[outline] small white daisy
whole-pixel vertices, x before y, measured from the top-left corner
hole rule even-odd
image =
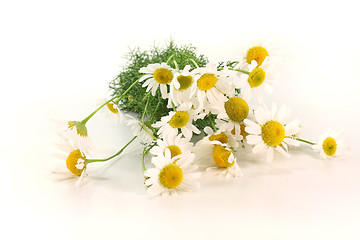
[[[172,82],[170,84],[170,90],[168,106],[170,109],[172,106],[171,102],[176,106],[178,106],[182,104],[190,101],[194,106],[198,106],[198,103],[197,99],[193,98],[190,97],[191,93],[192,86],[195,81],[194,74],[190,72],[190,65],[188,65],[184,67],[184,68],[181,72],[177,72],[174,74],[174,78]]]
[[[99,100],[99,105],[105,104],[104,103],[104,102],[108,102],[104,107],[102,108],[102,112],[104,112],[105,113],[107,117],[111,118],[115,124],[116,124],[124,122],[125,118],[125,116],[123,113],[115,103],[111,102],[109,102],[108,101],[107,99],[101,99],[101,103]]]
[[[277,57],[277,52],[274,47],[271,40],[268,39],[264,41],[261,40],[251,41],[249,43],[245,44],[247,46],[243,48],[244,50],[240,55],[240,64],[245,63],[250,64],[255,60],[257,64],[257,66],[261,66],[264,62],[266,58],[272,61]]]
[[[263,101],[263,97],[261,93],[262,89],[268,94],[271,94],[274,86],[278,85],[278,81],[274,79],[273,71],[269,66],[269,62],[267,57],[261,66],[257,66],[257,63],[254,59],[249,66],[248,64],[248,70],[249,74],[239,73],[240,77],[239,82],[240,80],[239,89],[240,87],[244,98],[249,101],[254,93],[260,103],[264,102]]]
[[[196,84],[193,84],[190,97],[196,97],[199,102],[199,109],[203,109],[205,102],[209,102],[211,104],[215,104],[220,101],[224,102],[226,98],[225,95],[230,97],[234,96],[235,92],[232,82],[228,80],[226,75],[217,70],[216,64],[209,64],[204,68],[198,68],[192,71],[197,74]]]
[[[347,149],[344,139],[338,137],[341,133],[341,131],[333,131],[329,130],[322,134],[319,138],[319,140],[317,144],[313,145],[313,147],[314,151],[319,152],[320,152],[320,157],[323,159],[340,158],[345,156],[345,153]]]
[[[153,132],[152,130],[140,121],[136,119],[129,115],[126,115],[131,119],[126,121],[126,125],[129,126],[133,134],[141,141],[147,144],[151,144],[154,141]]]
[[[225,176],[228,180],[231,176],[235,178],[242,175],[241,171],[237,163],[236,164],[236,159],[233,153],[232,148],[238,148],[238,143],[235,138],[222,132],[218,131],[215,134],[210,127],[205,127],[204,131],[209,135],[196,143],[194,150],[197,159],[204,163],[207,167],[207,171],[215,172],[219,175]]]
[[[171,159],[171,154],[169,149],[165,149],[165,155],[161,155],[152,158],[152,162],[156,167],[149,169],[144,172],[146,179],[145,183],[148,188],[148,193],[152,196],[162,195],[161,196],[177,195],[178,192],[183,191],[192,191],[200,189],[200,184],[198,181],[202,173],[196,171],[198,167],[194,164],[193,166],[194,154],[189,152],[179,155]]]
[[[287,144],[295,146],[299,146],[299,142],[294,139],[295,134],[296,134],[300,131],[299,122],[296,120],[290,123],[287,123],[287,120],[290,115],[291,110],[284,105],[281,106],[278,112],[275,104],[273,104],[271,112],[265,107],[260,107],[255,110],[255,114],[256,122],[246,119],[244,121],[246,125],[245,131],[249,134],[246,138],[248,144],[255,145],[251,152],[256,153],[266,150],[267,154],[266,160],[269,162],[272,162],[274,149],[279,152],[285,156],[289,156],[288,152],[288,148]]]
[[[156,156],[160,155],[164,155],[166,149],[169,149],[171,154],[171,158],[175,157],[174,156],[182,154],[186,152],[191,152],[193,147],[193,143],[190,142],[188,138],[183,138],[181,134],[177,135],[172,134],[170,133],[166,133],[163,139],[158,139],[157,142],[157,146],[154,146],[150,151],[150,153]]]
[[[199,134],[200,130],[192,124],[192,121],[204,117],[204,114],[200,114],[193,110],[191,103],[183,103],[174,111],[169,112],[169,115],[161,118],[161,120],[152,125],[154,128],[158,128],[158,134],[160,138],[163,138],[165,134],[172,134],[177,135],[179,129],[183,135],[187,138],[191,138],[194,132],[195,134]]]
[[[155,96],[156,91],[160,85],[161,96],[164,99],[168,97],[168,84],[170,84],[173,79],[174,75],[174,70],[169,66],[165,63],[156,63],[154,64],[150,64],[146,67],[144,67],[140,68],[139,72],[146,74],[140,78],[139,82],[146,80],[142,86],[147,87],[146,92],[148,92],[151,90],[152,95]]]

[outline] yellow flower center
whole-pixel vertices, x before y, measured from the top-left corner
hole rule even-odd
[[[258,66],[262,65],[263,62],[268,55],[269,57],[269,54],[267,50],[263,47],[259,46],[257,46],[250,48],[247,52],[246,56],[246,60],[248,64],[252,64],[251,63],[254,59],[258,64]]]
[[[167,188],[170,189],[174,188],[180,185],[183,179],[183,173],[180,167],[179,167],[175,164],[169,164],[162,169],[159,175],[159,180],[162,185]]]
[[[117,108],[113,106],[115,105],[112,103],[107,103],[106,105],[111,112],[115,114],[117,114],[119,112]]]
[[[78,148],[70,153],[66,160],[66,164],[69,171],[74,174],[78,176],[80,176],[84,170],[85,169],[85,165],[80,169],[76,166],[80,164],[80,162],[85,162],[85,156],[83,155],[82,154]],[[81,159],[80,161],[78,160]]]
[[[277,121],[272,121],[274,120],[270,121],[269,121],[262,126],[261,131],[263,133],[261,133],[263,141],[269,146],[279,146],[285,137],[285,130],[282,124]]]
[[[185,76],[181,75],[177,77],[177,79],[180,85],[180,88],[177,90],[182,91],[188,89],[192,84],[193,80],[192,76]]]
[[[227,114],[230,119],[236,122],[240,122],[244,120],[248,115],[249,111],[249,107],[245,100],[239,97],[232,97],[226,102],[225,103],[225,110]]]
[[[218,134],[215,134],[209,137],[209,140],[212,141],[218,141],[224,144],[228,142],[228,136],[223,132],[222,132]]]
[[[75,126],[77,134],[81,136],[82,137],[86,137],[88,136],[87,131],[87,129],[84,123],[77,121],[69,121],[68,124],[68,128],[72,130]]]
[[[234,163],[235,162],[230,163],[229,164],[228,159],[230,155],[232,152],[231,150],[227,150],[224,146],[216,145],[215,146],[213,150],[213,158],[215,163],[220,167],[229,167],[233,165]]]
[[[260,86],[263,83],[265,79],[265,71],[261,68],[256,67],[252,72],[251,71],[248,78],[248,82],[250,86],[251,88],[252,86],[252,88]]]
[[[197,82],[197,86],[198,86],[200,90],[206,91],[212,89],[215,85],[217,83],[218,79],[214,74],[205,73],[199,78]]]
[[[181,128],[185,126],[189,122],[190,118],[189,114],[185,111],[177,111],[172,117],[169,122],[169,125],[173,127],[174,128]]]
[[[173,158],[173,157],[181,154],[182,152],[180,148],[176,145],[169,145],[167,148],[170,150],[171,154],[171,158]]]
[[[325,153],[326,154],[329,156],[333,156],[336,152],[337,146],[336,140],[334,138],[330,137],[329,137],[325,139],[322,146]]]
[[[159,68],[155,70],[153,75],[156,82],[158,82],[160,84],[166,84],[170,83],[173,78],[173,75],[171,70],[164,68]]]

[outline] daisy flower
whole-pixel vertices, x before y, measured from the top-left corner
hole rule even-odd
[[[169,149],[171,154],[171,158],[184,153],[187,152],[191,152],[193,147],[193,143],[190,142],[189,139],[184,138],[183,139],[181,134],[177,135],[174,135],[169,133],[165,135],[163,139],[158,139],[157,142],[157,146],[154,146],[150,151],[150,153],[156,156],[163,155],[165,154],[165,149]]]
[[[196,171],[198,167],[192,164],[195,157],[193,153],[187,152],[183,154],[177,156],[171,159],[171,153],[169,149],[166,149],[164,154],[152,158],[152,162],[156,167],[149,169],[144,172],[146,179],[145,184],[148,188],[148,192],[151,196],[155,196],[159,195],[163,196],[176,195],[180,191],[191,191],[196,190],[200,188],[200,184],[197,180],[201,177],[201,173]]]
[[[82,176],[86,169],[86,164],[85,162],[86,158],[84,153],[78,148],[72,144],[66,141],[61,144],[58,144],[57,147],[61,152],[62,153],[58,155],[59,158],[66,159],[66,165],[68,170],[72,173],[77,176]]]
[[[263,89],[267,94],[271,94],[274,86],[278,85],[278,81],[274,79],[273,73],[271,68],[269,68],[269,60],[266,58],[262,65],[263,66],[257,66],[257,63],[254,59],[248,67],[249,74],[240,73],[240,80],[239,88],[241,88],[244,99],[249,101],[254,93],[260,104],[264,101],[261,92]]]
[[[320,157],[323,159],[329,159],[337,157],[343,157],[346,150],[347,150],[347,146],[345,144],[344,139],[342,139],[338,137],[341,133],[340,131],[331,131],[329,130],[322,134],[319,138],[319,140],[317,144],[313,145],[313,147],[314,151],[319,152],[320,152]]]
[[[226,75],[218,71],[215,64],[209,64],[204,68],[198,68],[192,71],[197,74],[196,84],[193,84],[190,97],[196,97],[199,102],[199,109],[203,109],[205,102],[209,102],[211,104],[215,104],[220,101],[224,102],[226,98],[225,95],[234,96],[235,91],[231,83],[232,82],[227,79]]]
[[[106,99],[101,99],[101,101],[99,101],[99,105],[102,105],[104,102],[108,102],[101,110],[105,113],[107,117],[112,119],[115,124],[121,123],[124,122],[125,116],[121,111],[118,106],[114,103],[110,102]]]
[[[272,40],[260,41],[256,40],[258,41],[251,41],[250,43],[246,44],[247,46],[243,49],[247,49],[245,51],[240,54],[240,63],[244,62],[250,65],[254,60],[256,61],[257,65],[257,66],[261,66],[264,63],[265,59],[272,59],[277,56],[276,55],[276,51],[271,41]]]
[[[146,74],[140,78],[139,82],[146,80],[143,84],[142,87],[147,87],[146,92],[148,92],[151,90],[152,95],[155,96],[156,91],[160,85],[160,89],[163,100],[164,99],[168,97],[168,90],[167,85],[172,81],[174,76],[173,74],[174,70],[169,66],[165,63],[157,63],[153,64],[150,64],[146,67],[144,67],[140,68],[139,72]]]
[[[216,123],[221,131],[230,132],[234,135],[238,137],[238,140],[242,140],[241,130],[241,126],[244,120],[248,117],[249,111],[249,106],[245,100],[239,97],[231,97],[223,104],[218,106],[222,109],[221,110],[217,117]]]
[[[242,175],[241,171],[237,163],[236,164],[236,159],[233,153],[232,148],[238,148],[238,142],[230,135],[228,135],[223,132],[217,131],[215,134],[210,127],[205,127],[204,130],[208,135],[201,140],[196,143],[194,150],[196,157],[196,159],[201,160],[208,165],[207,170],[208,171],[216,172],[218,174],[224,176],[228,179],[232,177],[236,178]]]
[[[129,126],[133,134],[141,141],[145,143],[150,144],[154,141],[153,132],[152,130],[140,121],[136,119],[129,115],[126,115],[131,119],[126,121],[126,125]]]
[[[159,129],[158,134],[162,139],[165,134],[170,134],[177,135],[179,129],[182,135],[189,139],[192,137],[193,132],[199,135],[200,130],[193,125],[191,121],[204,117],[204,114],[200,114],[193,110],[191,103],[183,103],[174,111],[169,112],[169,115],[161,118],[162,119],[151,126]]]
[[[282,154],[287,157],[289,156],[288,152],[288,148],[287,144],[295,146],[299,146],[299,142],[293,139],[295,135],[300,131],[299,122],[296,120],[290,123],[287,123],[287,120],[291,112],[289,108],[284,105],[281,106],[278,112],[275,104],[273,104],[271,113],[267,108],[260,107],[255,110],[255,114],[256,122],[246,119],[244,121],[246,125],[245,131],[250,134],[246,138],[248,144],[255,145],[252,150],[253,153],[257,153],[266,150],[267,154],[266,160],[269,162],[272,162],[274,149]]]
[[[198,106],[196,99],[192,98],[190,98],[192,86],[195,80],[194,79],[194,74],[189,71],[190,69],[190,65],[186,65],[182,71],[181,72],[177,72],[174,74],[174,78],[172,82],[170,84],[170,89],[168,107],[171,108],[172,106],[171,101],[176,106],[178,106],[189,101],[192,102],[192,105]]]

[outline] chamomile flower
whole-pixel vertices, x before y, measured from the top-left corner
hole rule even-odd
[[[160,85],[161,96],[164,99],[168,97],[168,84],[170,84],[173,79],[174,75],[174,70],[169,66],[165,63],[156,63],[154,64],[150,64],[146,67],[144,67],[140,68],[139,72],[146,74],[140,78],[139,82],[146,80],[142,86],[147,87],[146,92],[148,92],[151,90],[152,95],[155,96],[156,91]]]
[[[171,108],[172,106],[171,101],[175,106],[179,106],[179,105],[190,101],[193,105],[197,106],[198,104],[196,100],[196,99],[190,97],[191,93],[192,86],[195,81],[194,76],[194,74],[190,72],[190,65],[188,65],[184,67],[184,68],[181,72],[177,72],[174,74],[174,78],[172,82],[170,84],[170,90],[168,107]]]
[[[339,131],[331,131],[329,130],[322,134],[319,138],[319,140],[317,144],[313,145],[313,147],[314,151],[319,152],[320,152],[320,157],[323,159],[329,159],[339,157],[343,157],[347,149],[347,147],[345,144],[344,139],[338,137],[342,133]]]
[[[68,142],[70,145],[75,146],[80,149],[80,150],[86,154],[94,154],[95,150],[95,148],[88,134],[88,131],[85,123],[81,121],[68,121],[61,119],[57,117],[53,117],[53,120],[56,126],[56,128],[58,135],[61,139],[64,142]]]
[[[266,150],[267,154],[266,161],[271,162],[273,158],[273,154],[274,150],[275,150],[287,157],[289,156],[288,152],[288,148],[287,144],[295,146],[299,146],[299,142],[293,139],[295,135],[300,131],[299,122],[296,120],[290,123],[287,123],[287,120],[291,112],[289,108],[284,105],[281,106],[278,112],[275,104],[273,104],[271,112],[266,108],[260,107],[255,110],[255,114],[256,122],[246,119],[244,121],[246,125],[245,131],[250,134],[246,138],[248,144],[255,145],[252,150],[253,153],[257,153]]]
[[[216,122],[219,127],[220,131],[231,132],[233,135],[238,137],[238,140],[242,140],[241,129],[241,124],[243,124],[244,118],[245,120],[248,116],[249,112],[249,106],[245,100],[239,97],[231,97],[223,104],[218,107],[222,107],[222,111],[218,114]]]
[[[101,103],[99,100],[99,105],[102,105],[104,102],[108,102],[108,103],[102,108],[102,112],[104,112],[105,113],[107,117],[111,118],[115,124],[116,124],[124,122],[125,118],[125,116],[123,113],[115,103],[111,102],[109,102],[108,101],[107,99],[101,99]]]
[[[263,101],[263,97],[260,91],[264,90],[267,94],[271,94],[274,86],[278,85],[278,81],[274,79],[273,73],[271,68],[269,66],[269,62],[266,58],[262,65],[263,66],[257,66],[257,63],[254,59],[248,67],[249,74],[239,73],[240,77],[240,86],[244,99],[249,101],[254,93],[258,100],[261,104]]]
[[[157,145],[153,147],[150,151],[150,153],[156,156],[163,155],[165,154],[165,149],[169,149],[171,154],[171,158],[184,153],[187,152],[191,152],[193,147],[193,143],[190,142],[189,139],[183,138],[181,134],[177,135],[171,134],[169,133],[165,135],[163,139],[158,139],[157,141]]]
[[[264,63],[265,59],[272,59],[277,56],[276,55],[276,51],[271,41],[251,41],[250,43],[246,44],[245,51],[240,54],[240,62],[245,62],[250,65],[254,60],[256,61],[257,65],[257,66],[261,66]]]
[[[238,142],[230,135],[228,135],[223,132],[218,131],[214,133],[211,128],[207,127],[203,130],[209,134],[201,140],[196,143],[194,150],[196,157],[196,159],[202,161],[207,167],[207,171],[211,171],[228,178],[232,177],[236,178],[242,175],[241,171],[237,163],[236,164],[236,159],[233,153],[232,148],[238,148]]]
[[[86,158],[85,154],[78,148],[69,142],[68,141],[64,141],[60,144],[56,144],[57,148],[60,152],[61,153],[55,155],[62,160],[66,160],[66,164],[67,170],[73,174],[72,176],[76,176],[81,177],[76,181],[76,185],[77,187],[82,180],[85,174],[86,168],[87,170]],[[64,174],[66,173],[61,173]]]
[[[225,95],[230,96],[234,96],[235,92],[231,82],[227,79],[226,75],[219,72],[214,64],[209,64],[204,68],[198,68],[192,71],[197,74],[196,84],[193,84],[190,97],[196,97],[199,102],[199,107],[197,107],[201,109],[205,106],[205,102],[209,102],[211,104],[215,104],[220,101],[220,102],[224,102],[226,98]]]
[[[151,144],[154,141],[153,132],[152,130],[140,121],[136,119],[129,115],[127,115],[130,119],[126,121],[126,125],[129,126],[133,134],[138,137],[139,140],[147,144]]]
[[[183,103],[174,111],[169,112],[169,115],[161,118],[162,119],[151,126],[159,129],[158,134],[162,139],[165,134],[172,134],[177,135],[179,129],[182,135],[189,139],[192,137],[193,133],[198,134],[200,133],[200,130],[192,124],[192,121],[204,117],[204,114],[200,114],[195,111],[192,107],[191,103]]]
[[[145,183],[148,188],[148,193],[152,196],[162,195],[161,196],[177,195],[178,192],[183,191],[191,191],[200,189],[200,184],[198,181],[202,173],[196,171],[198,167],[194,164],[193,166],[194,154],[189,152],[184,153],[171,158],[171,153],[169,149],[165,149],[165,155],[160,155],[152,158],[152,162],[156,167],[146,170],[144,173],[146,179]]]

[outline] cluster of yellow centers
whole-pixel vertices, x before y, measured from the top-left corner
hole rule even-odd
[[[225,103],[225,110],[229,118],[233,121],[238,122],[242,122],[248,115],[249,111],[249,107],[245,100],[239,97],[232,97],[226,102]]]
[[[277,121],[274,121],[273,120],[266,122],[261,128],[261,135],[264,142],[269,146],[275,147],[281,144],[285,137],[285,130],[283,125]]]
[[[183,179],[183,173],[181,168],[174,163],[171,163],[166,166],[160,171],[159,178],[160,183],[165,187],[169,189],[175,188],[180,185]]]
[[[167,84],[171,82],[173,78],[173,74],[171,70],[164,68],[159,68],[155,70],[153,75],[156,82],[158,82],[160,84]]]
[[[192,76],[185,76],[181,75],[177,77],[177,81],[179,82],[180,86],[179,91],[183,91],[191,87],[193,80]]]
[[[248,78],[248,82],[250,86],[250,87],[254,88],[259,86],[264,82],[265,78],[265,72],[262,68],[258,67],[257,67],[251,71]]]
[[[260,46],[255,46],[251,48],[247,51],[246,57],[246,61],[249,65],[254,60],[257,62],[258,66],[261,66],[267,56],[269,56],[269,54],[268,52],[264,47]]]
[[[78,148],[77,150],[73,150],[69,155],[66,160],[66,165],[69,171],[74,174],[78,176],[80,176],[84,170],[85,168],[85,163],[83,169],[79,169],[76,165],[78,165],[79,164],[79,159],[81,159],[80,161],[83,162],[85,161],[85,157]]]
[[[106,105],[111,112],[115,114],[119,113],[118,109],[115,107],[113,103],[107,103]]]
[[[331,137],[328,137],[323,141],[323,145],[322,146],[324,151],[326,155],[331,156],[335,155],[337,148],[337,144],[335,139]]]
[[[235,162],[230,163],[229,164],[228,159],[232,151],[228,149],[224,146],[219,145],[215,145],[213,151],[213,159],[216,164],[220,167],[224,167],[224,168],[232,166],[234,163]],[[209,138],[210,141],[218,141],[222,143],[223,144],[227,144],[228,142],[228,137],[224,132],[220,132],[222,133],[211,135]]]
[[[200,90],[207,91],[215,87],[216,83],[217,83],[218,79],[215,75],[216,74],[205,73],[198,79],[197,84],[197,85]]]
[[[185,111],[177,111],[171,118],[168,123],[169,123],[170,126],[174,128],[180,128],[185,127],[188,123],[190,119],[190,118],[189,114]]]

